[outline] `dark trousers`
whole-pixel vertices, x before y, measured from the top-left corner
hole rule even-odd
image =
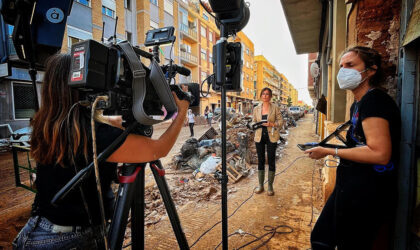
[[[390,173],[375,173],[371,166],[366,165],[361,167],[349,166],[338,166],[337,173],[336,185],[333,192],[330,196],[317,221],[311,234],[311,244],[313,250],[334,250],[336,246],[341,250],[353,249],[364,250],[370,250],[374,245],[377,246],[378,238],[389,239],[391,233],[389,229],[394,217],[394,212],[395,196],[392,189],[393,181]],[[385,243],[381,240],[384,247],[374,249],[388,249]]]
[[[194,127],[194,123],[189,123],[189,125],[191,136],[194,136],[194,132],[193,127]]]
[[[277,144],[278,143],[271,143],[269,139],[268,132],[263,130],[263,131],[260,143],[255,142],[256,146],[258,158],[258,170],[265,170],[265,149],[267,145],[267,154],[268,158],[269,170],[275,172],[275,160],[276,154],[275,155]]]

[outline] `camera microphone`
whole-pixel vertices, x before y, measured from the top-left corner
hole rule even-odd
[[[171,71],[174,72],[178,73],[185,76],[189,76],[191,73],[191,71],[189,69],[182,66],[180,66],[176,64],[172,64],[172,66],[168,65],[163,66],[162,69],[164,73],[168,72],[170,67],[171,67]]]
[[[174,64],[175,65],[172,65],[173,70],[180,74],[185,76],[189,76],[191,73],[190,69],[189,69],[185,67]]]

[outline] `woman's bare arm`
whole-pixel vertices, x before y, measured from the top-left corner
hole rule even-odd
[[[348,149],[338,149],[338,156],[341,158],[361,163],[387,165],[391,159],[392,149],[391,138],[388,121],[382,118],[376,117],[370,117],[363,120],[362,124],[366,140],[366,146],[362,146]],[[316,147],[305,151],[305,154],[309,154],[309,157],[315,159],[319,159],[329,155],[335,155],[335,149],[331,148]]]

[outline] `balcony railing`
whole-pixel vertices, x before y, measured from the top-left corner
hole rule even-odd
[[[183,51],[181,51],[181,59],[188,62],[196,64],[198,63],[198,58],[190,53]]]
[[[194,39],[195,40],[197,40],[197,31],[194,30],[188,27],[188,25],[181,23],[179,27],[180,31],[184,34]]]

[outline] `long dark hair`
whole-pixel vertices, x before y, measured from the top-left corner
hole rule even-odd
[[[68,81],[70,69],[71,57],[67,54],[57,54],[52,56],[47,60],[45,73],[42,87],[41,106],[38,112],[35,114],[31,123],[33,130],[31,137],[31,154],[35,161],[42,164],[58,164],[63,167],[69,166],[70,162],[77,153],[83,153],[86,159],[88,154],[87,145],[87,134],[83,124],[80,120],[82,109],[81,105],[77,105],[78,98],[78,94],[76,90],[72,90],[68,85]]]
[[[382,57],[377,50],[368,47],[360,46],[355,46],[347,49],[341,54],[343,55],[349,52],[352,52],[356,53],[365,64],[365,68],[367,69],[371,69],[376,71],[369,81],[369,85],[373,87],[380,87],[383,81]],[[372,68],[373,64],[377,66],[377,69]]]

